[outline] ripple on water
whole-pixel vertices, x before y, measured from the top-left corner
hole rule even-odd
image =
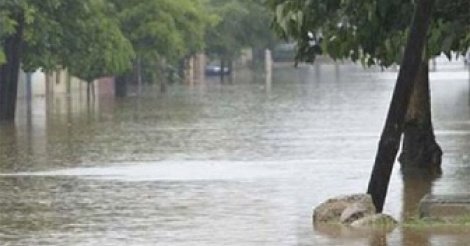
[[[150,88],[141,99],[131,98],[119,100],[100,98],[92,108],[77,97],[58,98],[48,103],[42,98],[35,98],[31,122],[20,117],[15,127],[0,126],[0,245],[24,245],[205,245],[386,245],[465,245],[470,239],[466,231],[412,230],[400,228],[390,233],[358,233],[343,229],[312,229],[311,220],[312,207],[330,197],[341,194],[363,192],[366,187],[380,133],[393,86],[394,72],[382,73],[374,69],[364,70],[358,65],[317,65],[276,70],[270,90],[266,90],[261,81],[249,74],[238,74],[233,84],[221,84],[212,79],[193,87],[173,84],[166,95],[159,95]],[[424,193],[431,191],[442,193],[468,189],[468,155],[470,151],[468,79],[462,77],[462,67],[447,66],[431,74],[433,106],[437,138],[444,150],[444,175],[436,181],[403,177],[397,167],[393,173],[385,210],[399,219],[415,214],[416,204]],[[26,106],[19,101],[19,115],[26,115]],[[49,107],[48,114],[41,111]]]

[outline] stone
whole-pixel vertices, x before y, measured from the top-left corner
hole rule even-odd
[[[369,194],[355,194],[349,195],[340,196],[329,199],[318,206],[314,209],[313,216],[313,223],[339,223],[345,220],[345,223],[349,223],[353,220],[358,219],[358,216],[369,214],[369,213],[374,214],[375,212],[375,208],[373,204],[372,199]]]
[[[436,219],[449,220],[461,218],[470,216],[470,194],[460,194],[434,195],[428,194],[420,200],[419,210],[419,214],[421,218],[429,218]]]
[[[368,227],[393,227],[397,226],[398,222],[391,216],[386,214],[376,214],[372,215],[369,215],[355,221],[350,224],[351,227],[359,228]]]
[[[347,207],[343,211],[340,217],[340,222],[344,224],[349,224],[353,222],[366,216],[373,215],[375,214],[375,208],[372,203],[366,203],[362,202],[364,203],[355,203],[351,204]]]

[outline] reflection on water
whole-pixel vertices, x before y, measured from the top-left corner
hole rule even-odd
[[[427,194],[432,192],[433,182],[439,178],[441,174],[436,174],[435,172],[428,170],[424,170],[420,168],[415,168],[417,169],[402,171],[403,185],[403,199],[402,220],[409,220],[418,215],[418,205],[421,199]]]
[[[403,184],[403,198],[402,221],[410,220],[417,217],[419,213],[418,210],[420,200],[427,194],[432,192],[433,182],[441,176],[433,172],[433,171],[418,168],[414,169],[402,170]],[[409,229],[402,232],[403,240],[405,245],[430,245],[430,241],[429,234],[422,230],[413,230]]]
[[[396,73],[362,69],[358,66],[318,64],[299,68],[279,67],[274,69],[272,83],[253,73],[237,73],[232,82],[223,84],[209,78],[203,83],[190,86],[176,85],[169,87],[166,94],[160,94],[158,89],[147,88],[141,98],[131,97],[126,99],[98,98],[92,104],[76,97],[34,98],[31,106],[20,102],[16,126],[0,126],[0,183],[0,241],[2,245],[338,245],[464,245],[470,238],[465,229],[429,230],[415,230],[399,228],[391,232],[372,231],[356,231],[345,228],[312,228],[311,215],[312,207],[329,197],[341,194],[363,192],[366,187]],[[468,80],[460,64],[443,68],[432,74],[433,103],[437,138],[444,150],[443,176],[437,179],[420,174],[404,175],[396,168],[393,174],[385,211],[403,220],[415,215],[417,203],[426,192],[445,193],[469,188],[470,116]]]

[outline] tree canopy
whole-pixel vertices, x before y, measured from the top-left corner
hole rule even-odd
[[[118,15],[122,30],[126,36],[131,42],[138,56],[151,57],[157,58],[162,57],[169,61],[174,61],[189,53],[192,53],[202,49],[204,45],[204,35],[206,26],[210,23],[211,18],[207,13],[204,8],[203,2],[199,0],[183,0],[179,1],[163,0],[146,0],[142,1],[112,0],[118,11]]]
[[[121,30],[130,42],[136,54],[135,60],[133,58],[134,69],[133,73],[142,76],[142,73],[146,74],[147,80],[153,81],[159,73],[163,72],[167,66],[175,66],[183,59],[196,53],[204,49],[204,35],[208,26],[214,21],[214,17],[210,15],[206,9],[204,0],[183,0],[179,1],[163,0],[109,0],[115,6]]]
[[[2,11],[0,13],[2,31],[0,35],[1,40],[14,33],[18,24],[15,16],[22,15],[25,20],[25,30],[23,36],[23,55],[21,60],[24,69],[30,71],[40,68],[47,70],[56,69],[59,65],[67,68],[76,76],[88,80],[111,74],[119,73],[130,68],[130,60],[133,56],[132,47],[119,28],[118,23],[108,12],[109,4],[105,1],[86,0],[82,1],[66,0],[50,0],[40,1],[22,0],[20,1],[0,1]]]
[[[0,0],[0,41],[11,35],[16,31],[18,24],[15,16],[25,16],[24,48],[22,65],[25,70],[33,70],[40,68],[47,70],[55,69],[59,66],[68,68],[73,74],[86,80],[99,76],[113,74],[120,74],[128,70],[135,57],[148,61],[163,60],[168,63],[176,63],[181,59],[204,49],[212,54],[236,57],[242,48],[257,46],[266,47],[273,44],[274,37],[268,27],[273,16],[260,1],[236,0],[182,0],[178,1],[166,0],[85,0],[81,1],[67,0],[46,0],[42,1],[24,0],[11,1]],[[0,51],[0,63],[6,62],[3,47]]]
[[[298,42],[298,60],[305,61],[313,61],[318,54],[327,54],[335,59],[351,59],[355,61],[359,60],[365,65],[375,65],[388,66],[394,63],[400,63],[413,9],[413,1],[409,0],[389,1],[383,0],[377,1],[373,0],[359,1],[350,0],[344,1],[336,0],[332,1],[318,0],[268,0],[268,4],[275,13],[274,23],[275,29],[285,37],[289,37]],[[452,51],[463,53],[468,49],[470,42],[469,36],[470,30],[470,18],[469,14],[470,2],[465,0],[449,1],[439,0],[433,13],[431,26],[427,41],[427,57],[437,56],[443,52],[450,58]]]
[[[168,66],[178,66],[195,53],[205,50],[217,55],[233,59],[239,54],[241,49],[259,44],[268,45],[273,38],[268,28],[272,17],[269,11],[265,9],[259,1],[237,0],[79,0],[0,0],[0,93],[7,106],[0,113],[0,119],[13,118],[17,91],[17,73],[20,66],[26,71],[33,71],[37,69],[48,71],[66,68],[72,75],[89,82],[100,77],[109,75],[120,76],[126,80],[138,77],[137,81],[141,81],[142,73],[150,74],[153,79],[157,73],[163,73]]]
[[[252,47],[259,47],[266,48],[272,46],[276,40],[275,36],[270,29],[270,24],[273,17],[271,12],[267,9],[261,1],[257,0],[210,0],[208,6],[210,12],[217,17],[217,23],[206,33],[206,53],[231,59],[236,57],[243,48]]]

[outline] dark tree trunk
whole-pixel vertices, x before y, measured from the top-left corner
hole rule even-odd
[[[224,74],[225,66],[225,60],[223,59],[221,59],[220,64],[220,78],[221,82],[224,82],[225,78],[225,72]]]
[[[16,108],[17,92],[19,71],[22,52],[22,46],[24,23],[24,17],[21,12],[16,18],[17,23],[16,32],[11,36],[4,40],[3,47],[6,57],[6,63],[0,66],[0,121],[14,121]]]
[[[404,135],[401,153],[399,159],[404,173],[408,169],[417,169],[415,168],[425,169],[437,173],[441,173],[441,161],[442,151],[440,147],[436,142],[431,119],[431,109],[429,83],[429,73],[428,62],[422,62],[417,76],[405,119]]]
[[[95,99],[95,89],[94,82],[92,81],[88,81],[86,82],[87,86],[87,101],[94,101]]]
[[[402,63],[393,94],[385,124],[380,140],[376,157],[369,183],[367,192],[371,195],[375,206],[378,213],[382,212],[385,199],[390,179],[391,172],[394,164],[399,147],[404,126],[405,117],[409,103],[413,90],[415,79],[421,64],[424,46],[431,16],[431,10],[435,0],[417,0],[413,17]]]
[[[254,69],[261,65],[264,60],[265,55],[264,53],[265,49],[260,47],[255,47],[253,48],[252,49],[252,55],[251,68]]]
[[[118,97],[126,97],[127,95],[127,84],[128,76],[123,75],[121,76],[115,77],[115,96]]]
[[[166,62],[165,60],[160,60],[157,65],[157,69],[159,76],[158,75],[160,82],[160,93],[166,93],[168,85],[167,81],[166,70],[165,68],[167,67]],[[193,78],[189,78],[190,81]],[[189,65],[185,67],[190,67]],[[190,83],[192,83],[191,81]]]
[[[234,74],[233,69],[233,61],[230,59],[227,64],[228,72],[229,82],[232,83],[233,83]],[[225,73],[225,71],[221,71],[224,73]]]
[[[142,69],[141,58],[139,57],[137,57],[134,66],[134,71],[135,79],[137,87],[137,95],[140,96],[141,96],[142,92]]]
[[[167,89],[168,85],[167,87],[167,81],[165,77],[166,76],[161,76],[160,83],[160,92],[162,93],[166,93]]]

